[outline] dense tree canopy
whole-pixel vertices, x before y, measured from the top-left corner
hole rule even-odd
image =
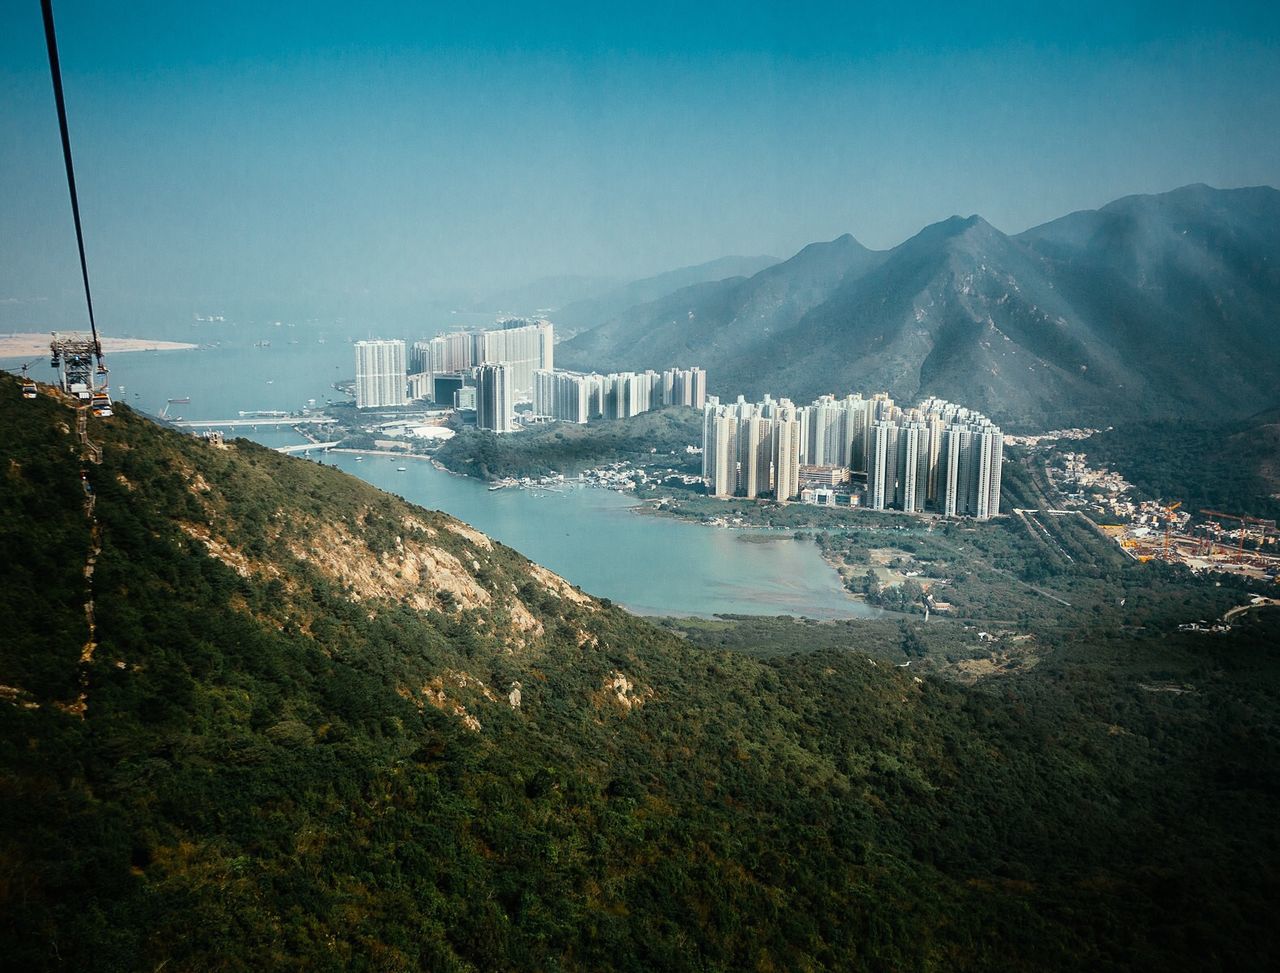
[[[1257,611],[1223,637],[1173,633],[1168,613],[1067,628],[1046,619],[1040,663],[1028,673],[965,687],[947,678],[937,639],[961,638],[962,623],[936,631],[912,616],[825,626],[785,619],[652,624],[582,595],[447,517],[400,502],[334,470],[238,441],[223,451],[150,425],[127,411],[90,429],[106,448],[102,466],[84,466],[97,503],[86,517],[73,412],[50,395],[25,403],[11,381],[0,382],[0,615],[0,954],[12,969],[1046,970],[1263,968],[1276,948],[1277,826],[1277,620]],[[95,605],[92,651],[84,603]]]

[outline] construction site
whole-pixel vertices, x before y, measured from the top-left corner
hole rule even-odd
[[[1181,502],[1135,499],[1133,485],[1116,472],[1090,463],[1083,452],[1063,452],[1054,463],[1046,463],[1043,468],[1049,488],[1063,508],[1085,513],[1134,560],[1145,563],[1155,560],[1180,563],[1197,572],[1212,571],[1232,573],[1259,580],[1276,581],[1280,571],[1280,534],[1275,520],[1210,508],[1187,510]]]
[[[1280,576],[1280,532],[1275,521],[1203,508],[1194,515],[1179,515],[1181,503],[1171,505],[1151,504],[1157,512],[1140,514],[1141,519],[1127,524],[1099,525],[1101,530],[1116,540],[1131,557],[1143,563],[1156,560],[1180,563],[1198,572],[1205,571],[1228,572],[1259,580],[1276,581]]]

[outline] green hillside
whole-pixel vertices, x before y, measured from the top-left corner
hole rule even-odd
[[[128,410],[88,429],[105,450],[102,465],[81,462],[73,411],[49,393],[26,402],[10,378],[0,379],[0,618],[0,957],[16,970],[980,970],[1261,969],[1280,944],[1271,916],[1279,887],[1276,619],[1253,612],[1228,636],[1166,639],[1164,631],[1079,630],[1028,676],[975,689],[892,665],[902,650],[883,625],[785,630],[796,651],[770,657],[758,644],[700,648],[694,631],[653,625],[594,599],[447,516],[412,506],[334,470],[238,440],[224,449],[156,427]],[[82,468],[95,499],[88,514]]]

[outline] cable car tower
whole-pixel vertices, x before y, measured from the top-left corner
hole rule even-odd
[[[28,371],[31,365],[35,363],[35,361],[25,363],[21,367],[21,394],[24,399],[34,399],[38,397],[38,388],[34,380],[29,376]]]
[[[85,403],[89,403],[98,384],[95,379],[96,343],[91,335],[81,332],[53,332],[50,347],[50,366],[58,370],[58,381],[63,392]]]
[[[112,405],[108,390],[107,373],[93,309],[74,171],[52,9],[52,0],[42,0],[43,19],[66,171],[90,326],[90,334],[54,332],[51,343],[51,365],[59,370],[59,378],[63,392],[73,396],[96,416],[107,417],[112,416]]]

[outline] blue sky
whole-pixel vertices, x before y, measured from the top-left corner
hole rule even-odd
[[[731,253],[788,255],[806,242],[850,232],[871,247],[891,247],[933,220],[977,212],[1009,233],[1128,193],[1161,191],[1194,181],[1221,186],[1280,184],[1280,13],[1263,3],[831,4],[555,4],[150,3],[107,4],[62,0],[55,5],[92,273],[104,321],[239,306],[278,314],[339,308],[369,321],[431,313],[428,307],[558,273],[634,277]],[[0,326],[78,324],[77,271],[37,0],[9,0],[0,14]]]

